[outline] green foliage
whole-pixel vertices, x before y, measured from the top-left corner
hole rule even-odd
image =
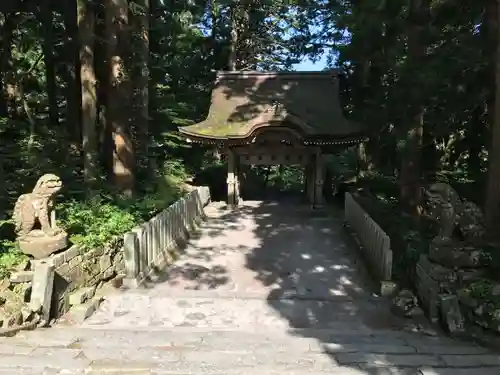
[[[57,208],[61,215],[61,226],[65,228],[70,235],[70,242],[89,249],[101,247],[116,237],[130,230],[139,223],[148,220],[153,216],[170,205],[182,195],[182,191],[179,185],[186,179],[187,174],[181,162],[176,160],[165,161],[164,173],[156,175],[156,180],[151,181],[152,185],[150,191],[141,196],[127,198],[109,194],[101,193],[84,200],[72,200],[59,204]]]
[[[6,240],[2,240],[0,243],[0,279],[4,278],[9,276],[12,269],[27,259],[27,256],[20,252],[16,245],[14,241]]]
[[[487,279],[482,279],[476,281],[471,284],[465,289],[465,293],[474,298],[486,304],[484,306],[484,312],[487,316],[494,312],[498,309],[500,309],[500,297],[493,288],[498,287],[498,284]]]
[[[60,206],[62,216],[61,223],[64,228],[70,233],[70,241],[75,244],[91,249],[101,247],[113,238],[113,237],[132,229],[137,220],[133,212],[128,211],[121,209],[118,202],[114,202],[109,197],[97,196],[87,201],[72,201]]]
[[[356,185],[358,189],[359,193],[373,197],[379,201],[393,205],[399,204],[399,185],[394,176],[385,175],[375,172],[367,173],[358,180]]]
[[[113,197],[103,195],[99,195],[85,201],[72,201],[62,204],[58,207],[61,211],[61,226],[65,228],[70,234],[70,241],[73,243],[89,249],[102,247],[114,238],[130,230],[139,223],[150,218],[173,202],[174,195],[171,195],[169,200],[164,200],[158,195],[149,195],[135,200]]]
[[[357,172],[357,168],[358,158],[355,148],[350,148],[342,152],[336,154],[326,155],[325,160],[325,168],[329,169],[333,175],[336,181],[347,181],[351,179],[356,176]]]

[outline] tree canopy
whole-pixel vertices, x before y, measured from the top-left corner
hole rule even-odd
[[[216,167],[220,161],[212,151],[186,144],[176,132],[178,126],[200,122],[207,113],[213,81],[217,70],[289,70],[304,59],[317,60],[327,54],[327,68],[338,68],[342,74],[342,100],[345,113],[352,119],[370,125],[370,140],[360,148],[360,176],[378,176],[390,184],[395,202],[410,215],[418,215],[422,186],[433,180],[448,180],[463,194],[483,207],[491,231],[500,224],[500,100],[498,9],[496,1],[484,0],[460,4],[447,0],[411,0],[399,2],[382,0],[235,0],[102,0],[42,1],[4,0],[0,8],[0,177],[0,210],[3,220],[9,219],[15,198],[30,189],[41,174],[51,172],[61,176],[65,184],[62,221],[73,228],[76,237],[97,244],[127,226],[172,202],[178,182],[190,176],[212,173],[212,181],[222,178]],[[329,159],[328,170],[338,183],[358,172],[353,150]],[[12,251],[12,232],[7,222],[1,229],[4,251]],[[281,179],[292,179],[295,187],[298,173],[282,169],[273,172]],[[114,214],[130,217],[109,228]],[[100,216],[93,227],[89,215]]]

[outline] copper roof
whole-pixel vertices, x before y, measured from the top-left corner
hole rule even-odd
[[[180,127],[179,131],[185,135],[204,139],[240,139],[248,137],[256,130],[264,127],[275,126],[293,127],[301,132],[305,138],[317,138],[323,136],[331,138],[350,138],[354,136],[363,136],[365,130],[363,126],[349,121],[343,116],[339,101],[339,88],[338,75],[334,70],[323,72],[219,72],[212,94],[210,109],[207,118],[202,122],[188,126]]]

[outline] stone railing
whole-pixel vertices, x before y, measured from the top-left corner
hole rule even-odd
[[[362,252],[368,263],[369,269],[372,273],[381,283],[390,282],[392,279],[392,269],[393,255],[390,243],[390,238],[370,216],[365,211],[355,200],[351,194],[347,192],[345,195],[345,221],[354,232],[358,241]]]
[[[186,239],[188,233],[196,227],[204,216],[203,207],[210,202],[210,192],[208,187],[198,187],[147,222],[135,228],[124,235],[124,250],[125,272],[124,285],[128,287],[136,287],[157,268],[161,268],[167,265],[171,259],[169,251],[176,248],[180,242]]]

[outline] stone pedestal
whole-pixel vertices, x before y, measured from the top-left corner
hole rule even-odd
[[[33,230],[27,235],[18,239],[18,244],[21,251],[25,254],[33,256],[36,259],[40,259],[45,258],[55,252],[66,248],[68,243],[67,240],[68,236],[66,232],[62,231],[52,236],[47,236],[40,230]]]

